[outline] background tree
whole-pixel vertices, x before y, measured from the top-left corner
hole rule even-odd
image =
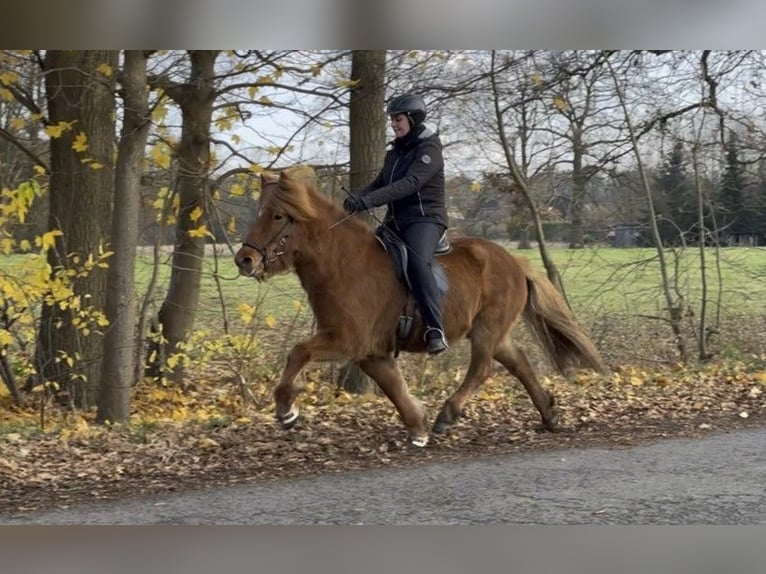
[[[381,168],[385,151],[385,132],[387,124],[384,111],[386,83],[386,50],[356,50],[352,53],[351,76],[352,87],[349,100],[349,158],[350,162],[349,181],[350,189],[355,192],[369,183]],[[373,391],[375,383],[357,367],[347,362],[340,371],[338,381],[340,387],[353,393],[363,393]]]
[[[535,142],[528,130],[529,111],[528,106],[530,100],[524,97],[526,90],[521,90],[521,97],[512,104],[503,103],[510,97],[513,102],[516,92],[509,84],[509,70],[518,70],[527,80],[527,90],[534,90],[533,84],[537,83],[536,76],[526,76],[531,69],[523,65],[524,60],[519,61],[507,55],[499,55],[493,52],[491,56],[491,62],[489,78],[494,112],[493,117],[495,124],[492,129],[497,135],[501,150],[509,173],[525,202],[534,228],[540,254],[548,276],[561,293],[565,293],[559,272],[549,252],[542,225],[542,219],[533,198],[530,173],[535,152]],[[509,136],[509,124],[512,128],[515,138]]]
[[[730,132],[726,147],[725,164],[718,196],[718,220],[723,238],[735,237],[747,232],[747,215],[744,208],[744,202],[746,182],[744,170],[739,155],[739,147],[738,138],[735,132]]]
[[[138,355],[137,351],[138,335],[136,328],[137,301],[135,283],[136,252],[139,233],[140,189],[146,143],[150,126],[150,115],[148,107],[147,52],[129,50],[124,52],[124,64],[120,76],[123,110],[121,134],[118,146],[115,174],[115,199],[111,246],[114,251],[108,271],[105,311],[109,325],[104,336],[104,358],[101,375],[97,417],[98,421],[127,422],[130,415],[130,393],[136,382]]]
[[[48,229],[60,232],[56,239],[55,248],[48,250],[48,262],[54,273],[74,273],[73,288],[78,306],[43,305],[38,334],[36,357],[37,372],[42,380],[57,382],[70,390],[72,402],[83,409],[94,404],[97,395],[103,351],[102,338],[89,328],[78,329],[78,325],[95,320],[104,307],[106,290],[106,269],[89,263],[99,258],[108,243],[113,194],[113,168],[115,99],[114,90],[118,51],[57,51],[46,52],[43,65],[46,81],[47,123],[50,140],[50,205]],[[88,266],[87,273],[79,273],[80,262]]]
[[[549,109],[564,121],[542,122],[532,128],[549,132],[564,148],[564,153],[559,155],[556,163],[571,166],[571,190],[569,196],[568,217],[571,222],[569,248],[582,248],[585,242],[586,209],[588,201],[587,186],[607,165],[622,154],[626,141],[619,121],[613,117],[616,103],[613,94],[604,81],[605,71],[603,65],[604,53],[597,51],[569,51],[561,53],[548,54],[548,62],[542,72],[547,76],[546,80],[540,79],[540,97],[550,99]]]
[[[655,208],[660,237],[664,243],[680,245],[686,243],[696,225],[696,209],[697,201],[687,171],[687,163],[682,142],[676,141],[669,155],[663,158],[663,162],[655,178]]]
[[[171,275],[168,290],[158,316],[161,334],[164,340],[159,357],[172,361],[171,356],[178,355],[192,328],[199,298],[202,265],[207,234],[200,219],[205,210],[210,166],[211,127],[214,103],[216,95],[216,78],[215,63],[220,51],[208,50],[189,51],[190,69],[188,80],[182,83],[163,81],[157,84],[179,106],[182,116],[181,138],[175,150],[178,172],[177,192],[179,201]],[[181,380],[183,372],[180,364],[171,365],[171,372],[176,380]]]

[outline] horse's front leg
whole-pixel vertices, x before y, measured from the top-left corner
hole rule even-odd
[[[312,360],[336,360],[343,357],[337,350],[336,338],[330,333],[317,333],[312,337],[295,345],[289,354],[280,381],[273,391],[276,409],[276,416],[284,429],[291,429],[298,420],[299,410],[294,400],[303,388],[303,382],[297,376],[305,365]]]

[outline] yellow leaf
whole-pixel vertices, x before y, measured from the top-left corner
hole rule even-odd
[[[38,164],[35,164],[33,168],[37,175],[44,175],[46,172],[44,167]]]
[[[238,183],[234,183],[230,188],[229,191],[230,195],[235,196],[241,197],[245,195],[245,189],[243,185]]]
[[[0,241],[0,250],[6,255],[10,255],[12,252],[16,242],[13,238],[9,237],[3,237]]]
[[[218,130],[222,132],[230,130],[232,126],[232,119],[229,117],[222,117],[215,120],[215,124]]]
[[[45,233],[41,236],[35,237],[35,244],[45,250],[51,247],[55,246],[55,237],[63,235],[63,232],[59,230],[52,230]]]
[[[102,164],[98,162],[91,162],[89,165],[90,169],[95,170],[93,171],[101,169],[104,167],[103,164]]]
[[[88,422],[84,417],[80,416],[76,416],[75,421],[75,425],[78,431],[87,431],[90,427],[89,423]]]
[[[165,118],[167,114],[167,106],[163,103],[157,105],[152,112],[152,118],[155,123],[161,123]]]
[[[24,118],[16,117],[12,118],[9,122],[10,127],[15,130],[19,130],[23,128],[25,126],[26,122]]]
[[[216,448],[220,446],[218,442],[211,438],[203,436],[197,442],[197,446],[204,449],[211,449]]]
[[[554,97],[553,102],[556,108],[560,110],[564,111],[568,109],[568,105],[566,101],[561,97],[556,96],[558,97]]]
[[[274,83],[274,77],[270,75],[264,75],[257,78],[255,83],[258,85],[273,85]]]
[[[630,384],[634,386],[642,386],[644,382],[640,377],[635,376],[631,376],[629,379]]]
[[[754,375],[755,380],[756,380],[762,383],[766,383],[766,371],[762,371],[757,373]]]
[[[1,73],[0,74],[0,83],[7,86],[14,84],[18,82],[19,77],[17,73],[12,71],[6,71]]]
[[[360,80],[356,79],[343,79],[338,81],[338,86],[340,87],[353,89],[359,85]]]
[[[248,89],[248,94],[250,98],[250,99],[254,99],[255,95],[259,91],[259,87],[257,86],[250,86]]]
[[[72,144],[72,149],[78,152],[85,152],[88,148],[87,139],[87,135],[82,131],[77,134]]]
[[[110,77],[113,73],[113,69],[110,65],[105,63],[102,63],[97,66],[97,71],[104,75],[105,76]]]
[[[264,170],[262,166],[256,163],[254,163],[249,166],[249,171],[254,172],[252,173],[258,174],[262,173]]]
[[[208,230],[205,224],[204,224],[193,230],[189,230],[188,233],[189,236],[195,238],[207,236],[214,237]]]
[[[277,323],[276,319],[273,315],[269,315],[265,317],[264,321],[268,327],[274,327]]]
[[[252,320],[254,316],[256,311],[255,307],[245,303],[243,303],[238,306],[238,310],[241,318],[244,324],[249,324]]]
[[[169,152],[168,154],[167,146],[158,144],[152,147],[151,152],[152,158],[157,165],[166,169],[170,167],[171,162],[171,158]]]
[[[11,334],[8,330],[4,329],[0,329],[0,347],[6,347],[12,344],[13,340]]]
[[[233,215],[231,218],[230,216],[227,226],[227,232],[231,234],[235,234],[237,229],[236,224],[236,219]]]
[[[259,97],[258,103],[259,103],[263,105],[268,106],[272,105],[271,99],[264,95],[260,99]]]
[[[472,181],[470,188],[472,192],[479,192],[481,189],[481,185],[478,181],[474,181],[473,183]]]
[[[190,212],[189,217],[192,222],[197,222],[197,220],[201,217],[204,212],[200,206],[197,206]]]
[[[61,121],[54,125],[49,125],[44,128],[45,133],[50,137],[54,139],[61,137],[64,133],[72,128],[75,122],[69,122]]]

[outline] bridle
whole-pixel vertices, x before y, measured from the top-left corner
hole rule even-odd
[[[288,217],[283,225],[271,239],[262,246],[246,241],[242,242],[242,246],[254,249],[261,255],[263,261],[264,271],[266,270],[268,265],[278,260],[285,252],[285,248],[286,242],[289,236],[289,231],[288,226],[293,223],[292,218]],[[276,247],[271,258],[268,254],[268,249],[276,243]]]

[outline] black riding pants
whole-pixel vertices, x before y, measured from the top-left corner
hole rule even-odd
[[[432,264],[435,249],[441,236],[445,230],[444,226],[430,222],[417,222],[399,230],[398,234],[408,247],[408,259],[407,274],[412,287],[413,294],[422,315],[426,328],[436,328],[443,331],[443,326],[440,296],[437,285],[432,272]]]

